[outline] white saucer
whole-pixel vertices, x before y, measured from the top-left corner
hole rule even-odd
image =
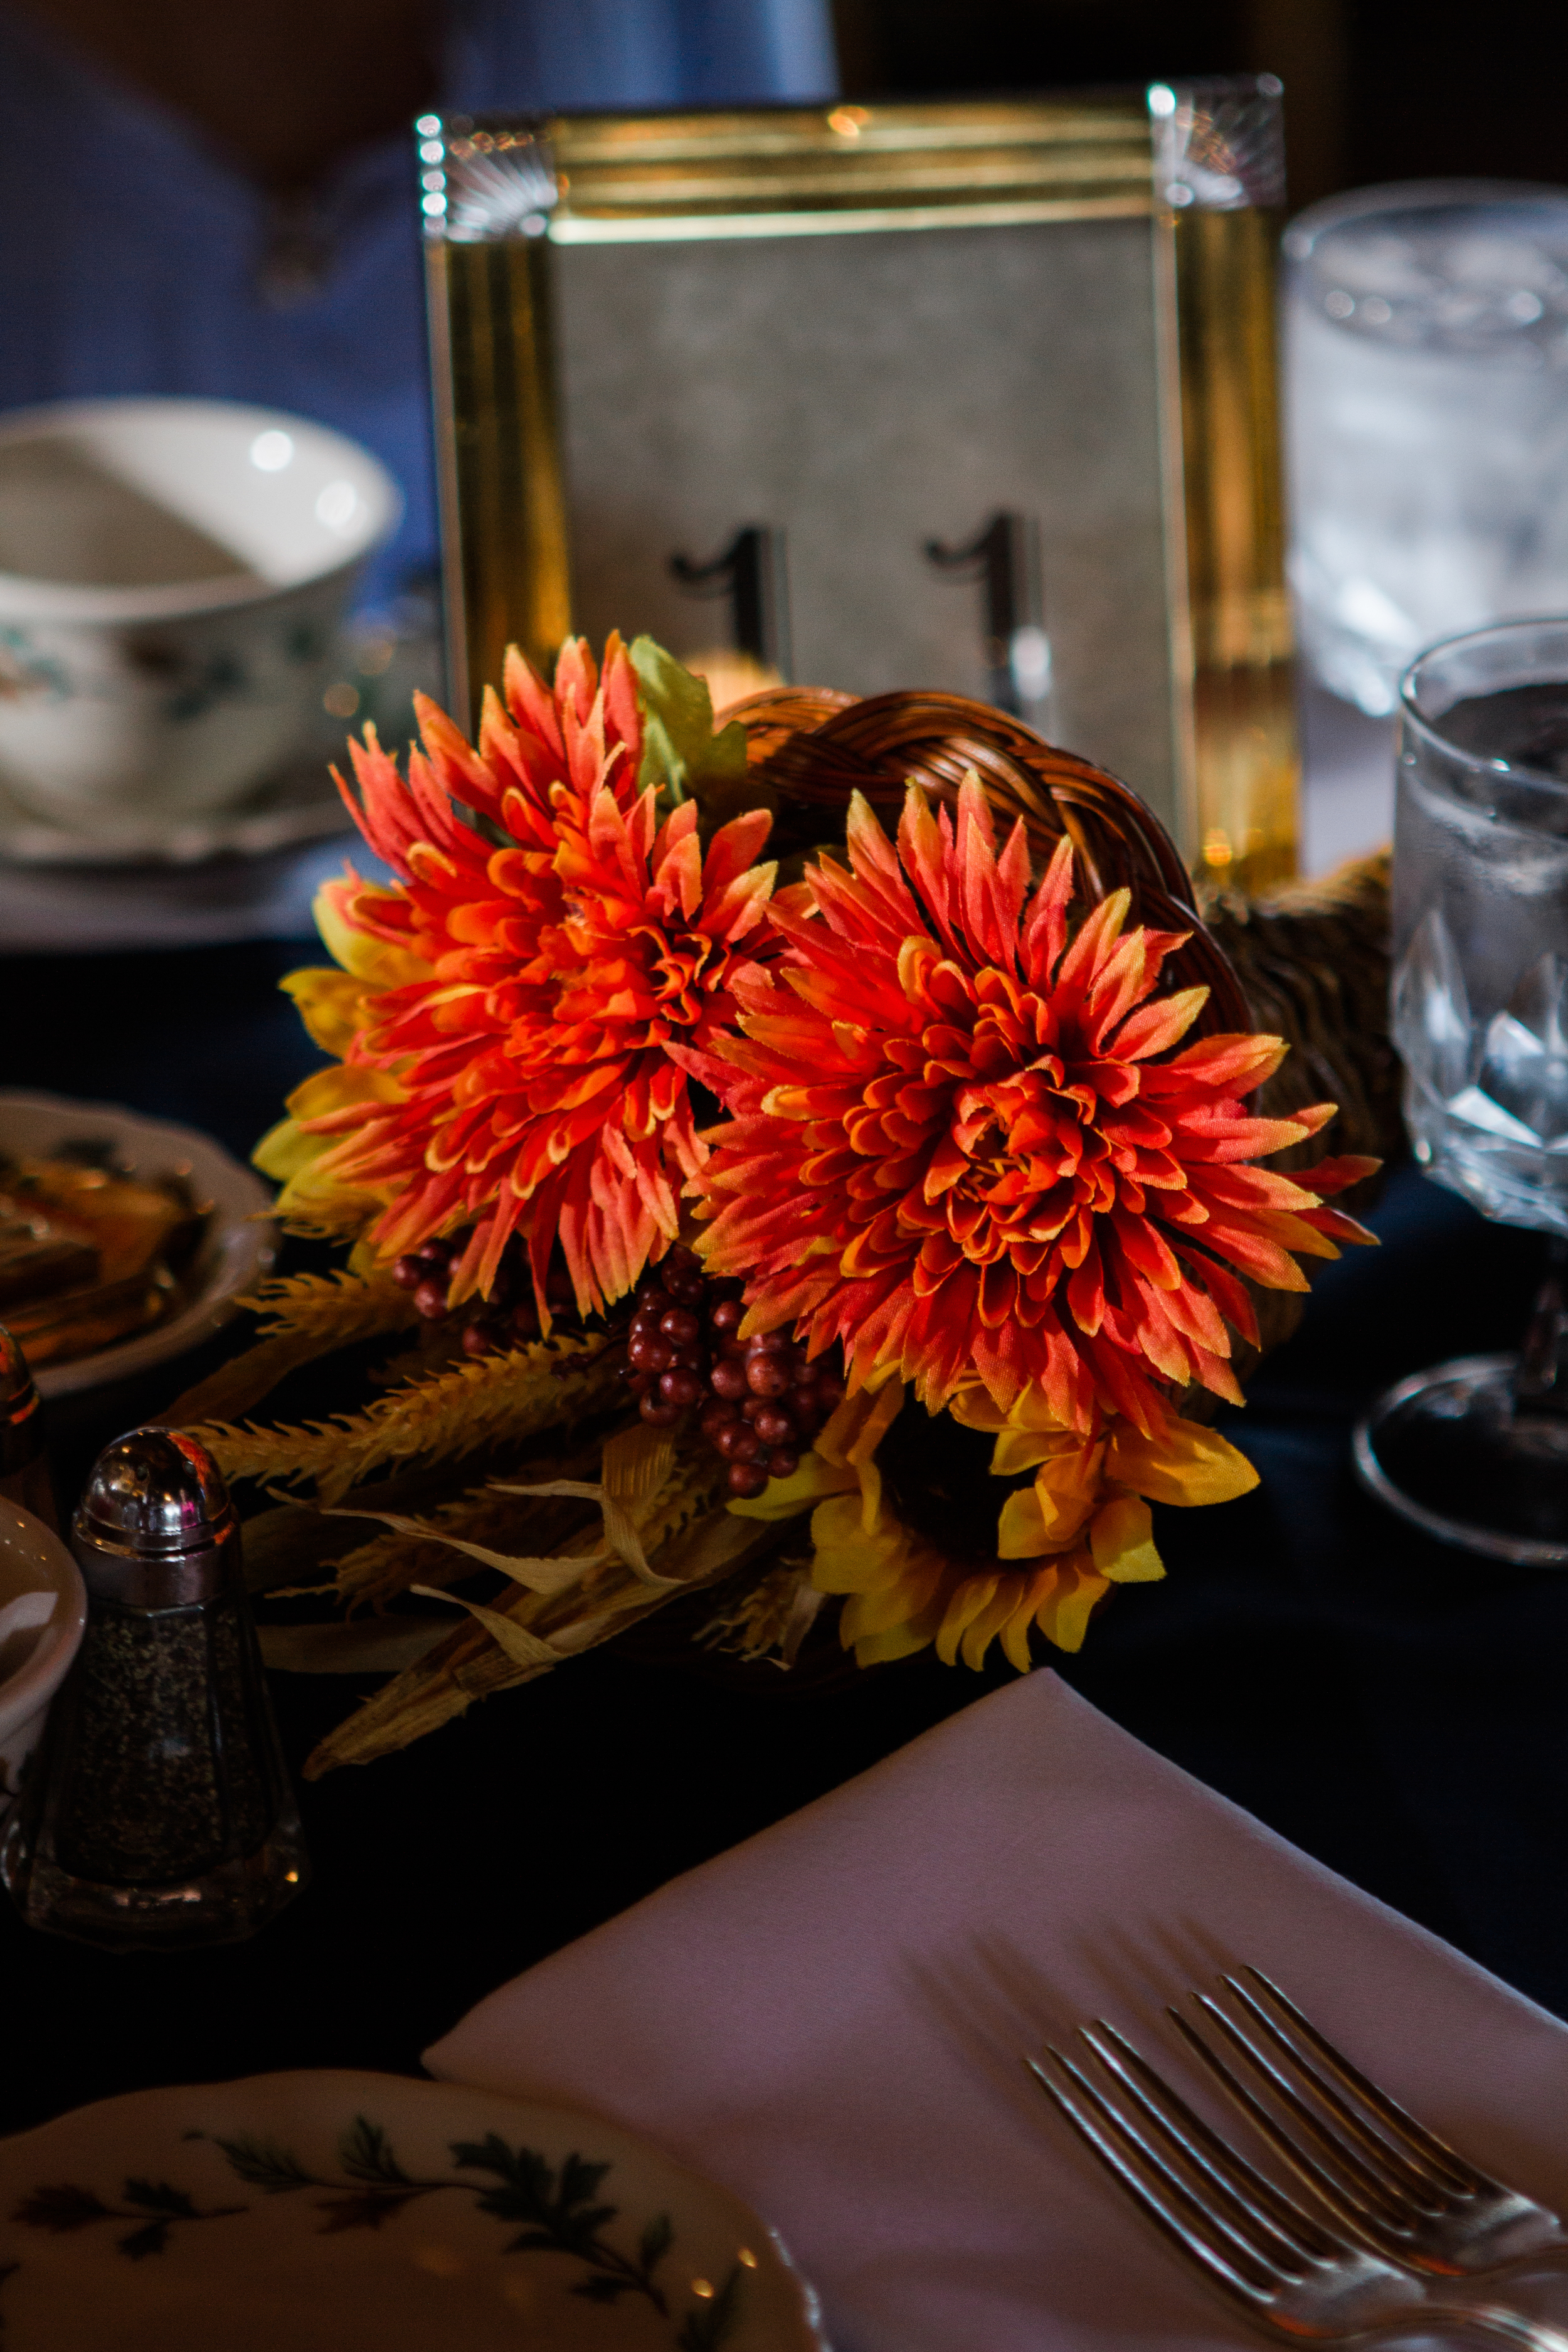
[[[202,814],[148,814],[132,820],[103,820],[90,834],[55,825],[24,807],[0,778],[0,862],[27,866],[191,866],[222,856],[251,856],[346,832],[350,823],[328,769],[330,753],[291,765],[253,793],[237,807]]]
[[[449,2085],[377,2074],[321,2071],[134,2094],[85,2108],[0,2143],[0,2325],[11,2352],[825,2352],[812,2296],[772,2233],[740,2202],[621,2129],[591,2116]]]

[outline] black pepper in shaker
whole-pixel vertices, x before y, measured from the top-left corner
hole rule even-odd
[[[58,1530],[58,1518],[37,1392],[21,1348],[9,1331],[0,1325],[0,1497],[31,1513],[52,1530]]]
[[[72,1526],[71,1545],[87,1585],[89,1612],[80,1652],[52,1708],[42,1757],[0,1845],[0,1875],[31,1926],[121,1949],[241,1939],[254,1932],[304,1885],[309,1868],[297,1809],[282,1759],[244,1585],[239,1526],[218,1468],[202,1445],[177,1431],[146,1426],[119,1438],[98,1458]]]

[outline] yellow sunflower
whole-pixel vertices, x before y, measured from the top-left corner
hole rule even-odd
[[[763,1496],[730,1505],[738,1515],[767,1518],[789,1517],[812,1504],[813,1582],[821,1591],[846,1596],[839,1633],[862,1665],[908,1655],[933,1642],[942,1662],[979,1668],[995,1638],[1015,1667],[1028,1671],[1033,1627],[1065,1652],[1081,1646],[1092,1610],[1112,1583],[1162,1579],[1147,1497],[1186,1506],[1227,1500],[1258,1484],[1256,1470],[1224,1437],[1174,1415],[1152,1437],[1114,1415],[1088,1437],[1052,1421],[1038,1391],[1026,1391],[1005,1415],[978,1381],[963,1391],[952,1408],[954,1421],[997,1436],[990,1469],[1003,1477],[1035,1469],[1035,1484],[1008,1495],[999,1516],[995,1553],[989,1560],[954,1559],[900,1520],[890,1505],[876,1454],[907,1400],[905,1384],[893,1378],[845,1399],[792,1478],[773,1481]]]

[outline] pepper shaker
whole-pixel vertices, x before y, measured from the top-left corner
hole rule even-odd
[[[297,1809],[284,1766],[243,1581],[240,1528],[219,1471],[202,1445],[178,1431],[144,1426],[118,1439],[98,1458],[71,1528],[71,1544],[89,1592],[89,1616],[80,1653],[52,1708],[43,1756],[0,1846],[0,1875],[31,1926],[122,1949],[237,1940],[254,1932],[304,1885],[309,1869]]]
[[[0,1325],[0,1497],[31,1513],[52,1530],[58,1529],[58,1519],[37,1392],[21,1348],[10,1333]]]

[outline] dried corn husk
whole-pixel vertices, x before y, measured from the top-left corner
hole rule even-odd
[[[756,1584],[711,1618],[700,1637],[707,1645],[731,1652],[749,1663],[766,1658],[782,1669],[793,1667],[803,1642],[828,1596],[811,1582],[811,1559],[789,1559],[773,1563]]]
[[[598,1526],[599,1516],[592,1501],[571,1497],[528,1500],[486,1486],[472,1488],[418,1515],[419,1533],[390,1531],[355,1547],[334,1559],[338,1599],[352,1612],[366,1608],[378,1610],[416,1584],[439,1587],[470,1573],[462,1556],[442,1539],[451,1535],[505,1550],[553,1553],[582,1530]],[[591,1472],[597,1465],[597,1451],[544,1466],[547,1474],[564,1478]],[[374,1487],[348,1495],[340,1509],[344,1515],[359,1503],[374,1512],[392,1498]],[[304,1517],[321,1517],[305,1507],[295,1507]]]
[[[334,1583],[331,1571],[342,1559],[349,1531],[313,1504],[274,1497],[271,1505],[245,1518],[245,1569],[247,1589],[254,1593],[278,1593],[292,1590],[325,1591]],[[344,1507],[362,1503],[371,1509],[394,1509],[438,1517],[443,1508],[462,1504],[463,1471],[452,1466],[435,1463],[379,1478],[362,1489],[352,1489],[342,1499]],[[388,1581],[382,1598],[390,1599],[420,1576],[440,1582],[442,1566],[452,1566],[456,1555],[426,1553],[405,1575]],[[557,1528],[539,1549],[551,1549],[583,1522],[574,1517]],[[515,1537],[519,1523],[515,1518],[496,1532],[508,1541]],[[363,1592],[363,1604],[379,1605],[375,1591]],[[373,1540],[396,1546],[404,1539],[390,1537]]]
[[[258,1642],[263,1662],[269,1670],[321,1675],[389,1675],[402,1672],[447,1636],[448,1620],[399,1615],[344,1622],[269,1625],[258,1628]]]
[[[475,1700],[529,1679],[604,1641],[679,1593],[715,1580],[769,1553],[784,1529],[736,1517],[723,1507],[724,1466],[706,1453],[691,1458],[678,1457],[671,1475],[655,1496],[632,1510],[642,1545],[659,1581],[648,1581],[618,1558],[604,1559],[602,1528],[584,1529],[562,1549],[566,1555],[584,1560],[584,1573],[570,1589],[551,1596],[522,1591],[495,1604],[496,1612],[531,1638],[510,1654],[482,1621],[462,1625],[321,1742],[306,1763],[306,1777],[315,1778],[341,1764],[365,1763],[401,1748],[464,1711]]]

